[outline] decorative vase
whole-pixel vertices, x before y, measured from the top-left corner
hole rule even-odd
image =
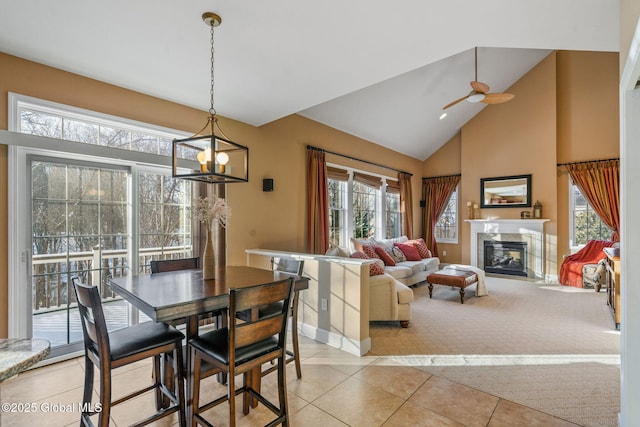
[[[207,236],[204,249],[202,261],[202,265],[203,279],[208,280],[215,279],[215,256],[214,247],[212,239],[212,233],[208,226],[207,229]]]

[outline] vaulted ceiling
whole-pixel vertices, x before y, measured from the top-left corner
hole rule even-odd
[[[463,102],[447,110],[448,116],[440,121],[443,106],[469,93],[469,82],[475,79],[474,47],[478,46],[477,79],[490,85],[492,92],[503,92],[553,50],[619,51],[619,15],[617,0],[491,0],[480,2],[469,0],[432,1],[334,0],[307,2],[296,0],[240,0],[226,1],[124,0],[92,1],[0,0],[0,51],[161,98],[205,110],[209,109],[210,65],[210,31],[200,17],[205,10],[220,14],[223,24],[215,30],[215,108],[220,115],[258,126],[296,113],[421,160],[426,158],[458,132],[462,125],[482,109],[497,107]]]

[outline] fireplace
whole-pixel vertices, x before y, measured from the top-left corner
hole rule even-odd
[[[484,240],[484,270],[489,273],[493,273],[518,276],[527,276],[527,243],[518,241],[506,241]]]

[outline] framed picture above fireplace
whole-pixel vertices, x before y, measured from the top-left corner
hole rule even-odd
[[[488,178],[482,178],[480,182],[480,192],[481,208],[524,207],[531,207],[531,174],[524,175],[508,176]]]

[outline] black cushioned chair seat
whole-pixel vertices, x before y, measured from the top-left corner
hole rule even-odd
[[[146,322],[141,324],[136,325],[109,333],[110,347],[110,354],[111,360],[116,360],[146,351],[157,347],[163,345],[181,341],[184,337],[183,333],[164,323]]]
[[[212,331],[191,340],[189,344],[213,358],[223,363],[228,365],[229,361],[228,340],[228,329],[224,328]],[[236,364],[240,364],[278,349],[278,341],[276,337],[269,337],[269,338],[247,346],[236,349],[235,358],[236,356]]]

